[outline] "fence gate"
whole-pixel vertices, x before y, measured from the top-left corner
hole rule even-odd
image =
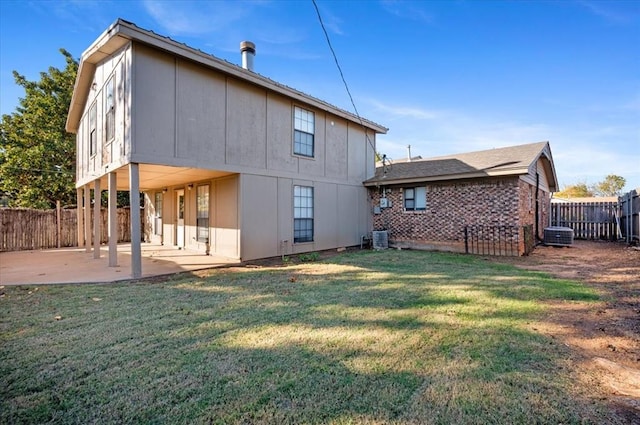
[[[555,202],[551,204],[551,226],[566,227],[573,229],[574,233],[574,238],[579,239],[604,240],[617,240],[618,237],[616,219],[618,212],[618,202],[575,202],[557,203]]]

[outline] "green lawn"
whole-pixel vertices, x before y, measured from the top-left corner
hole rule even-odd
[[[544,317],[544,300],[596,301],[595,293],[579,284],[488,262],[478,257],[449,254],[390,250],[382,252],[365,251],[337,256],[323,262],[288,265],[284,267],[228,269],[209,272],[207,277],[184,275],[166,281],[101,285],[6,287],[0,305],[0,423],[212,423],[459,424],[599,423],[616,421],[605,408],[580,394],[573,384],[566,346],[533,331],[535,322]]]

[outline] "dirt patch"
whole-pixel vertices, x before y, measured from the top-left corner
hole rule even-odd
[[[540,246],[528,257],[501,259],[495,261],[510,263],[525,269],[543,271],[555,277],[578,280],[596,289],[602,298],[598,303],[568,302],[553,303],[545,322],[536,324],[537,330],[559,340],[571,349],[580,380],[595,397],[608,399],[612,404],[629,423],[640,423],[640,249],[610,242],[575,241],[572,247],[554,247]]]

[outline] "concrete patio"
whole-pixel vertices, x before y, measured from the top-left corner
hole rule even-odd
[[[131,280],[131,244],[119,244],[118,249],[118,267],[108,267],[108,247],[102,245],[100,259],[95,259],[92,252],[86,252],[84,248],[66,248],[45,250],[6,252],[0,253],[0,285],[54,284],[71,283],[98,283]],[[142,243],[142,270],[143,278],[224,266],[232,264],[239,264],[238,260],[223,257],[207,256],[197,252],[176,249],[172,247]]]

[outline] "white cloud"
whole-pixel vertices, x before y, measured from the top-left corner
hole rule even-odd
[[[384,10],[393,15],[399,18],[421,22],[427,24],[432,24],[436,21],[433,15],[419,6],[424,6],[425,3],[394,0],[382,0],[380,3]]]

